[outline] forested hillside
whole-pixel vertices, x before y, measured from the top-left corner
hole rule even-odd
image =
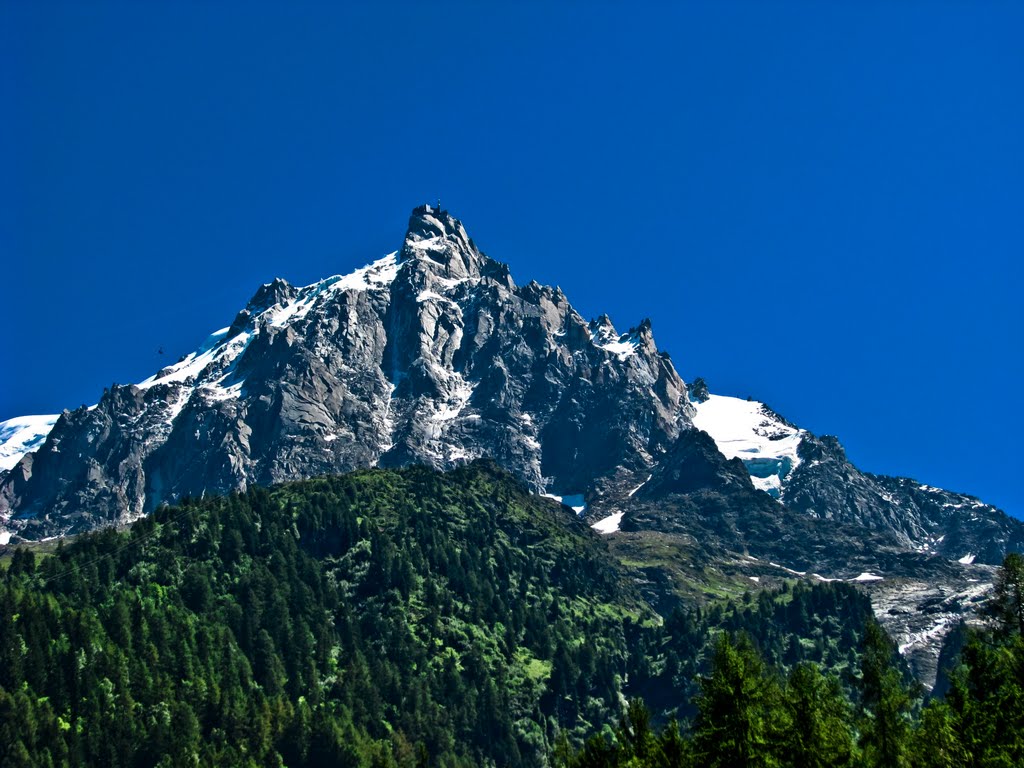
[[[553,755],[556,768],[821,768],[949,768],[1024,765],[1024,562],[1018,554],[1009,556],[1000,577],[1002,592],[992,603],[992,625],[986,630],[965,630],[967,640],[951,673],[950,687],[944,698],[934,698],[921,708],[915,687],[908,687],[904,676],[893,664],[894,647],[878,625],[870,622],[862,644],[853,700],[845,696],[838,676],[824,673],[818,663],[800,662],[786,674],[767,664],[746,635],[718,635],[708,674],[696,678],[695,715],[681,722],[674,719],[657,729],[649,711],[641,699],[631,701],[618,725],[590,738],[582,749],[575,750],[563,739]]]
[[[546,717],[580,729],[614,716],[626,661],[623,622],[652,619],[624,590],[598,539],[561,506],[526,494],[506,473],[479,466],[446,475],[416,468],[400,472],[371,471],[162,509],[122,534],[109,531],[86,537],[37,565],[30,554],[14,556],[0,592],[0,682],[3,692],[4,764],[47,764],[43,756],[98,765],[208,764],[313,765],[375,761],[477,763],[490,758],[511,765],[538,763],[547,748]],[[569,666],[587,672],[566,680]]]
[[[46,556],[18,548],[0,580],[0,766],[358,765],[409,766],[591,764],[597,741],[578,757],[574,751],[587,737],[604,732],[601,762],[633,759],[614,730],[627,697],[644,696],[657,724],[673,716],[705,723],[708,688],[701,674],[718,674],[724,653],[738,654],[754,679],[785,668],[812,689],[826,692],[840,714],[863,701],[862,647],[876,631],[867,599],[849,584],[799,585],[658,617],[636,596],[632,572],[616,564],[603,541],[565,507],[529,494],[520,483],[491,463],[479,462],[446,474],[421,468],[365,471],[162,508],[125,531],[88,534]],[[890,667],[894,655],[886,640],[878,662]],[[904,673],[893,668],[893,683],[903,692]],[[817,665],[836,678],[826,685]]]

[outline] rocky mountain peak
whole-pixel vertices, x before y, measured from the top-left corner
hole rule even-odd
[[[489,260],[478,249],[461,222],[444,210],[425,204],[414,209],[410,217],[403,245],[399,255],[399,263],[415,260],[428,267],[439,277],[450,279],[480,278],[482,269]]]
[[[257,314],[276,304],[285,304],[296,296],[296,289],[287,281],[279,277],[260,287],[249,301],[246,308],[253,314]]]
[[[652,325],[649,318],[644,318],[636,329],[631,331],[631,336],[637,339],[638,345],[650,354],[657,354],[658,350],[654,340]]]
[[[38,434],[36,457],[21,459],[21,470],[0,478],[0,530],[31,539],[130,520],[166,502],[370,466],[419,463],[445,469],[490,456],[537,490],[563,495],[585,493],[650,472],[694,414],[684,384],[668,359],[658,355],[648,321],[620,335],[605,315],[589,327],[561,289],[532,282],[518,288],[506,266],[480,251],[460,221],[439,207],[424,205],[413,210],[401,249],[360,269],[298,288],[279,278],[260,287],[228,328],[217,330],[199,348],[144,381],[105,393],[99,404],[54,427],[48,443]],[[90,510],[69,517],[66,510]]]
[[[596,343],[610,343],[618,340],[619,336],[610,318],[607,314],[601,314],[597,319],[590,322],[588,327],[592,336]]]
[[[696,377],[690,385],[689,392],[691,401],[697,403],[706,403],[710,398],[710,393],[706,382],[703,377]]]
[[[270,282],[260,286],[244,308],[237,314],[228,330],[227,338],[233,337],[244,329],[252,318],[275,306],[285,306],[296,298],[298,290],[283,278],[277,277]]]

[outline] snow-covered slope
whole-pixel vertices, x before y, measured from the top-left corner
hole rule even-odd
[[[776,498],[784,497],[785,483],[800,462],[798,450],[804,431],[790,425],[761,402],[710,394],[707,399],[696,404],[697,415],[692,419],[695,426],[709,434],[725,457],[742,459],[755,486]]]
[[[18,417],[0,422],[0,470],[11,470],[26,453],[33,451],[42,445],[57,419],[59,415],[34,415]]]
[[[1004,513],[976,498],[928,486],[909,479],[863,473],[848,459],[839,441],[833,436],[818,436],[797,427],[760,402],[710,394],[702,380],[694,383],[695,426],[709,434],[726,458],[738,458],[744,463],[755,487],[782,501],[789,508],[809,516],[863,526],[871,530],[889,531],[907,549],[928,554],[937,554],[968,566],[973,562],[998,564],[1006,553],[1024,545],[1024,528]]]
[[[244,381],[235,377],[235,363],[255,337],[266,327],[279,328],[303,319],[313,307],[330,301],[340,291],[385,290],[395,278],[398,268],[397,251],[348,275],[335,275],[298,289],[289,288],[281,300],[266,307],[251,307],[245,328],[238,323],[213,332],[197,350],[137,384],[141,390],[160,385],[178,384],[185,385],[170,405],[166,421],[172,422],[192,396],[197,392],[206,400],[222,400],[238,397]],[[41,446],[57,421],[59,414],[16,417],[0,423],[0,470],[11,470],[26,453],[32,452]],[[263,286],[269,297],[277,286],[272,283]]]
[[[178,362],[137,384],[141,390],[162,384],[182,383],[189,385],[188,393],[178,401],[182,407],[194,391],[198,390],[209,399],[219,400],[238,397],[244,381],[236,375],[236,363],[254,338],[269,328],[282,328],[303,320],[315,308],[329,303],[342,291],[386,290],[398,272],[397,251],[348,275],[335,275],[298,289],[293,288],[282,281],[266,284],[262,288],[267,300],[277,300],[265,308],[260,301],[251,302],[231,326],[213,332],[201,346]],[[172,409],[172,420],[180,409]]]

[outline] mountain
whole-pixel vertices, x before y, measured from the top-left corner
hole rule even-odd
[[[517,287],[507,267],[480,252],[458,220],[425,205],[413,212],[402,249],[352,274],[297,288],[280,279],[261,287],[228,327],[213,334],[198,350],[137,385],[117,386],[105,392],[96,406],[63,413],[41,447],[13,466],[0,488],[0,517],[8,529],[28,538],[65,534],[135,519],[168,501],[371,466],[398,466],[416,463],[447,469],[478,457],[491,456],[537,490],[568,494],[593,490],[606,478],[645,472],[690,422],[693,411],[682,379],[655,346],[649,322],[620,335],[606,317],[587,324],[559,290],[532,283]]]
[[[818,437],[791,424],[761,402],[706,394],[698,399],[693,425],[710,434],[725,457],[741,459],[755,486],[799,512],[812,517],[830,519],[888,533],[904,548],[941,555],[968,564],[975,562],[999,564],[1007,552],[1024,549],[1024,525],[974,497],[947,491],[910,480],[860,472],[847,458],[841,443],[832,436]]]
[[[939,643],[946,630],[983,600],[1004,553],[1024,548],[1024,525],[980,500],[902,479],[862,473],[849,462],[838,440],[801,429],[759,402],[714,395],[702,380],[687,386],[655,342],[649,320],[620,334],[607,316],[587,322],[558,288],[514,282],[509,267],[483,254],[456,218],[423,205],[413,211],[401,249],[362,269],[299,288],[279,279],[262,286],[228,326],[212,334],[200,348],[138,384],[113,386],[92,406],[50,417],[29,417],[0,424],[0,519],[6,540],[35,540],[131,522],[167,503],[363,468],[421,464],[446,471],[482,457],[494,460],[535,491],[560,499],[604,534],[618,558],[642,566],[641,591],[658,610],[796,576],[861,582],[871,593],[880,616],[926,681],[934,678]]]

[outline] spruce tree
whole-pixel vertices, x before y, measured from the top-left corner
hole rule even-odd
[[[788,679],[783,698],[783,704],[788,715],[788,725],[783,747],[789,764],[794,768],[823,768],[848,765],[851,761],[853,748],[848,705],[836,677],[824,677],[816,664],[805,662],[794,667]]]
[[[969,764],[968,755],[963,746],[957,720],[949,705],[941,701],[933,701],[923,710],[920,722],[912,737],[910,755],[912,768],[957,768]]]
[[[862,647],[861,703],[860,743],[868,765],[879,768],[904,768],[907,764],[906,754],[911,699],[903,684],[902,674],[893,665],[894,648],[892,642],[876,622],[871,622],[867,625]]]
[[[1001,636],[1024,635],[1024,556],[1018,553],[1008,553],[996,576],[992,598],[986,607],[986,612],[992,621],[994,630]]]
[[[700,690],[696,701],[698,712],[694,727],[694,747],[698,764],[710,768],[763,768],[776,765],[773,740],[776,724],[773,718],[777,715],[777,686],[772,679],[766,676],[763,664],[750,642],[742,635],[735,644],[723,633],[717,639],[713,653],[711,674],[699,680]]]

